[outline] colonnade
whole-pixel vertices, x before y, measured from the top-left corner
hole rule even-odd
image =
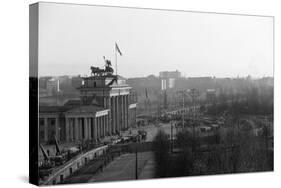
[[[85,116],[83,117],[79,116],[75,117],[71,117],[71,116],[66,118],[66,122],[65,133],[66,131],[65,137],[66,141],[93,140],[97,141],[97,140],[109,135],[109,127],[108,115],[103,115],[101,116],[93,117],[89,116]]]

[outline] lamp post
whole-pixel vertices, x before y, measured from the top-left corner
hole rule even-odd
[[[170,141],[171,145],[170,148],[171,146],[171,153],[173,153],[173,121],[171,121],[171,143]]]
[[[138,151],[136,146],[135,155],[135,162],[136,160],[135,165],[135,178],[137,181],[138,177]]]
[[[176,92],[182,94],[182,113],[181,111],[182,115],[182,129],[184,126],[184,111],[185,103],[184,105],[185,101],[185,98],[184,100],[186,92],[185,90],[180,90],[182,91],[178,91]]]

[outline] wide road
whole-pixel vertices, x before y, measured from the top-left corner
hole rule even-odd
[[[128,153],[130,154],[124,154],[117,158],[105,167],[103,171],[96,174],[92,176],[92,178],[87,182],[96,182],[111,181],[132,180],[136,179],[136,155],[132,153]],[[138,179],[146,179],[153,178],[154,176],[154,160],[153,153],[151,152],[141,152],[143,153],[138,153],[138,169],[137,173],[138,175]]]
[[[127,153],[129,154],[124,154],[117,158],[105,167],[103,171],[93,175],[89,182],[115,181],[128,180],[132,180],[136,179],[136,155],[133,153]],[[138,179],[148,179],[154,177],[154,168],[155,166],[154,161],[153,152],[143,152],[138,154]],[[148,126],[130,129],[132,134],[136,134],[138,130],[143,130],[147,131],[147,135],[146,142],[153,141],[159,130],[163,130],[167,134],[171,134],[171,123],[161,123],[157,126],[151,124]],[[173,128],[173,134],[175,138],[176,130],[177,129]]]
[[[127,153],[129,154],[124,154],[116,158],[112,161],[101,171],[96,172],[96,162],[91,161],[85,166],[80,169],[78,173],[66,179],[64,183],[76,183],[91,182],[114,181],[128,180],[132,180],[136,179],[136,155],[133,153]],[[138,179],[148,179],[154,177],[154,161],[153,152],[143,152],[138,154]],[[132,128],[131,131],[132,134],[136,134],[139,130],[143,130],[147,131],[147,137],[146,142],[154,141],[153,140],[159,130],[163,130],[165,133],[170,134],[171,132],[171,123],[160,123],[158,126],[152,125],[136,128]],[[173,131],[174,135],[176,134],[175,128]]]

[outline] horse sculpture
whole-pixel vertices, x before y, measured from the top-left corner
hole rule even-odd
[[[98,76],[98,75],[102,75],[103,72],[104,74],[104,69],[100,69],[99,67],[95,67],[91,66],[90,69],[91,67],[91,75]]]

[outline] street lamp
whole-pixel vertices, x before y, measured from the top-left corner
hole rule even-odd
[[[186,90],[180,90],[182,91],[178,91],[176,92],[182,94],[182,109],[183,111],[185,107],[184,102],[185,104],[185,96],[187,92]],[[182,116],[182,127],[184,127],[184,111],[181,112]]]
[[[171,145],[170,148],[171,146],[171,153],[173,153],[173,121],[171,121],[171,143],[170,141]]]

